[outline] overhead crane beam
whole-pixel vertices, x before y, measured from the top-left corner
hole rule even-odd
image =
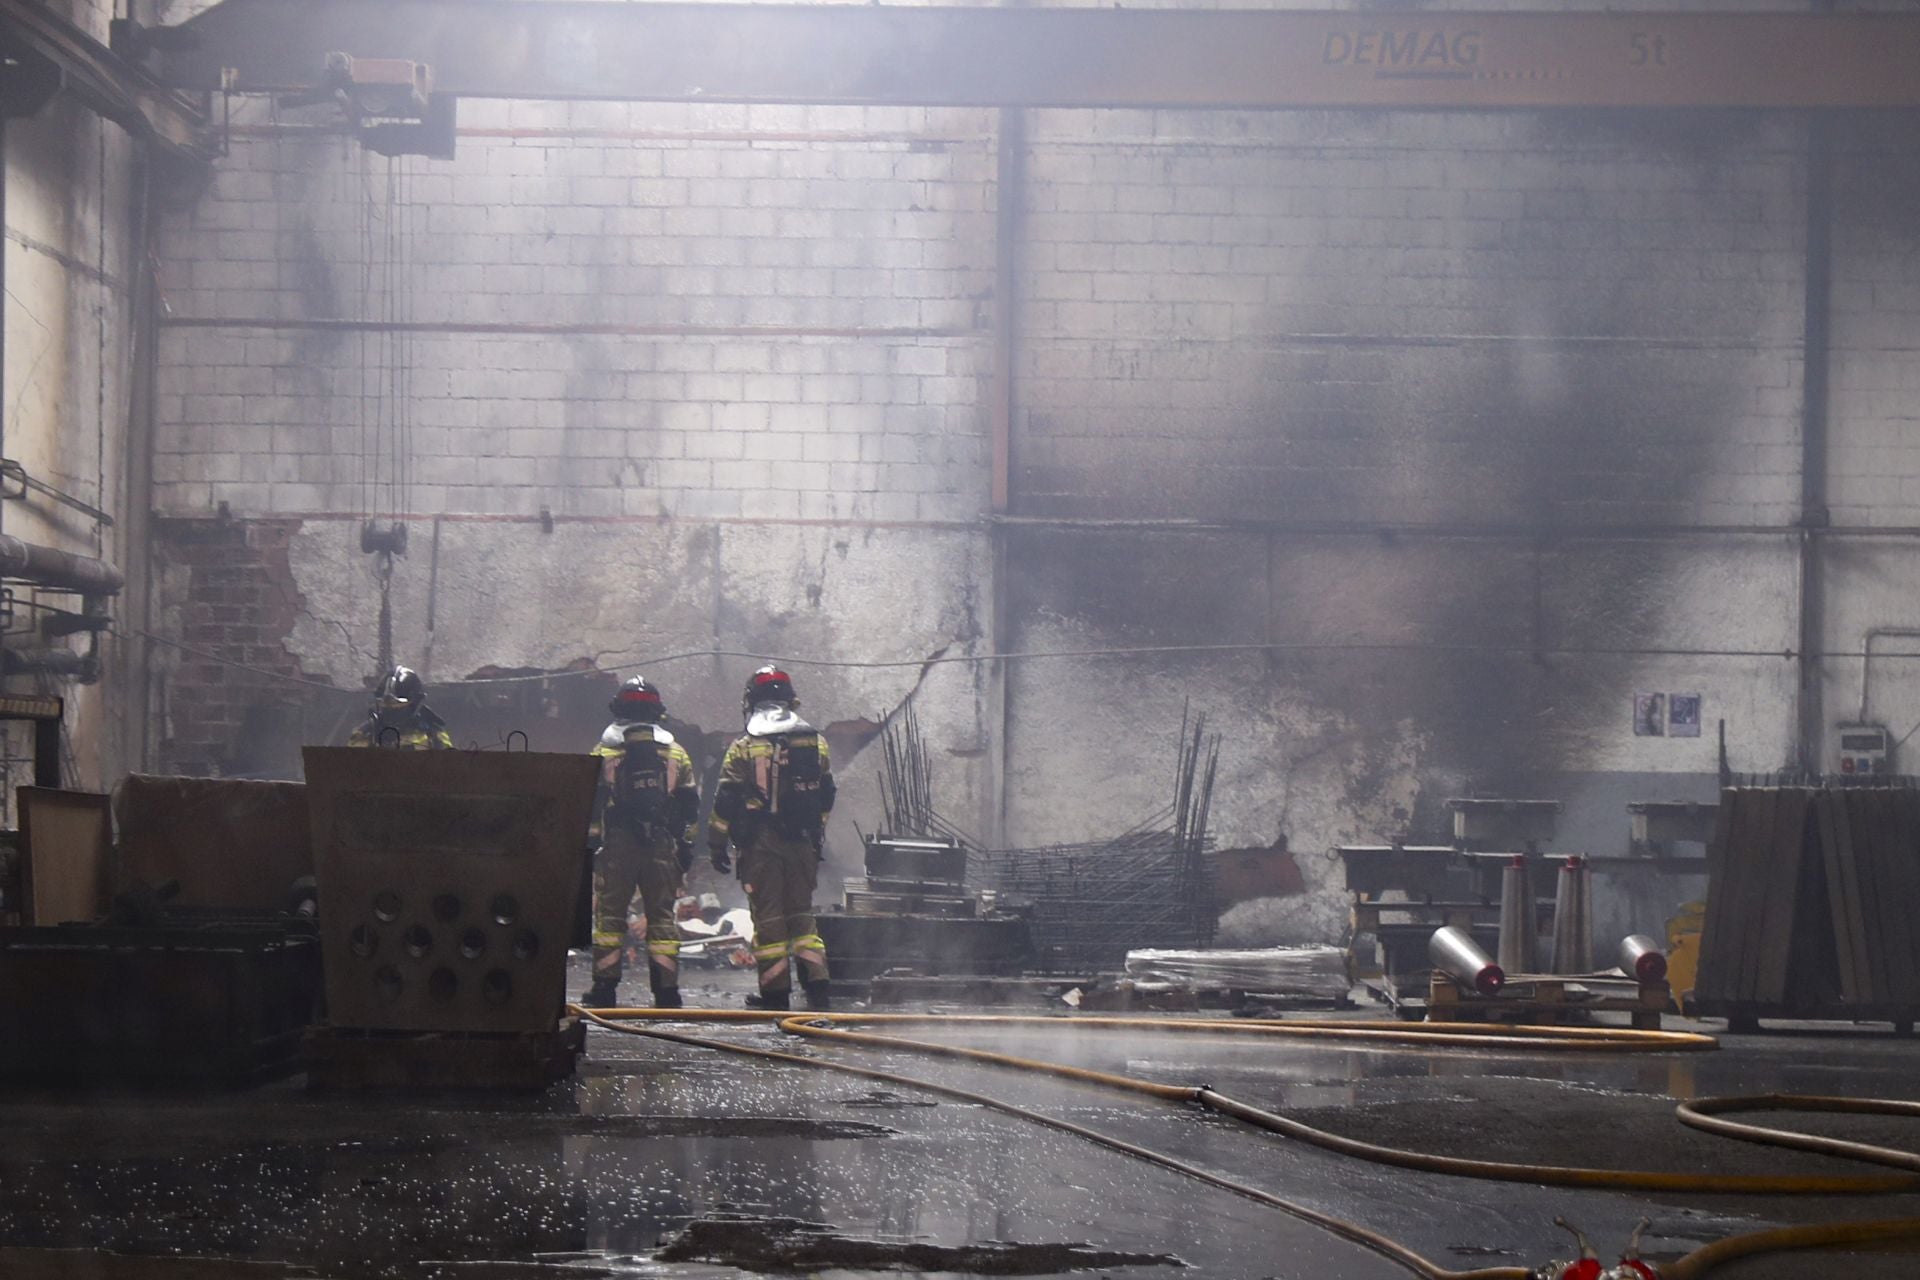
[[[1920,106],[1920,15],[1231,11],[783,4],[607,3],[597,0],[225,0],[165,34],[157,68],[167,85],[218,90],[223,68],[235,69],[240,91],[282,91],[315,82],[327,52],[427,62],[437,90],[468,97],[950,106],[1165,108],[1874,108]]]
[[[24,59],[31,58],[55,69],[49,84],[71,93],[91,110],[153,144],[163,156],[197,164],[208,156],[204,116],[195,105],[158,85],[151,76],[129,64],[64,17],[28,0],[0,0],[0,97],[13,88],[9,78],[29,74]]]

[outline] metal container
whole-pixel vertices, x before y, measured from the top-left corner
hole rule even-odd
[[[1429,958],[1435,967],[1461,983],[1485,995],[1495,995],[1505,983],[1505,973],[1467,932],[1455,926],[1443,926],[1432,934],[1428,946]]]
[[[1529,866],[1525,855],[1515,855],[1502,869],[1499,925],[1498,964],[1507,973],[1535,973],[1537,942],[1534,903]]]
[[[1621,941],[1618,954],[1619,966],[1626,975],[1643,983],[1659,982],[1667,976],[1667,958],[1664,951],[1654,939],[1645,935],[1630,935]]]
[[[427,751],[306,747],[304,757],[318,889],[328,1019],[334,1029],[550,1035],[565,1009],[566,947],[582,877],[597,768],[589,756],[521,752]]]
[[[865,867],[868,876],[877,879],[913,880],[958,885],[966,880],[967,853],[964,847],[951,840],[920,839],[877,835],[866,838]]]
[[[1023,972],[1034,952],[1028,920],[1007,916],[976,918],[897,914],[864,914],[829,909],[816,915],[816,925],[833,961],[835,980],[862,981],[891,970],[929,975],[951,974],[1017,976]]]
[[[312,1019],[321,976],[318,939],[275,920],[239,920],[132,927],[60,926],[0,929],[0,1080],[21,1078],[72,1085],[111,1080],[239,1084],[291,1070],[298,1064],[301,1035]]]
[[[1452,813],[1454,839],[1458,847],[1506,852],[1519,848],[1535,848],[1553,839],[1561,806],[1556,800],[1476,798],[1447,798],[1444,806]]]

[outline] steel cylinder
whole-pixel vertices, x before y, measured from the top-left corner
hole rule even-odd
[[[1667,971],[1667,958],[1664,951],[1654,939],[1645,935],[1630,935],[1621,941],[1618,954],[1619,967],[1627,976],[1643,983],[1657,982],[1665,978]]]
[[[1505,973],[1465,930],[1455,926],[1443,926],[1432,935],[1429,942],[1429,959],[1434,966],[1454,979],[1484,995],[1495,995],[1505,983]]]
[[[1523,855],[1515,855],[1502,870],[1497,962],[1504,972],[1518,974],[1535,972],[1537,940],[1534,901],[1528,859]]]
[[[1563,863],[1557,881],[1553,935],[1552,971],[1557,974],[1581,974],[1591,972],[1593,967],[1590,884],[1588,869],[1584,857],[1571,854]]]

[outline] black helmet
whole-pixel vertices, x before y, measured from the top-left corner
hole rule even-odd
[[[746,683],[742,701],[743,714],[750,714],[756,706],[769,703],[781,704],[790,708],[800,705],[788,674],[770,665],[756,670]]]
[[[658,723],[664,714],[664,704],[658,689],[644,677],[636,676],[627,680],[616,693],[609,705],[612,716],[616,721]]]
[[[417,710],[425,704],[425,685],[416,671],[403,665],[396,665],[382,680],[375,694],[375,713]]]

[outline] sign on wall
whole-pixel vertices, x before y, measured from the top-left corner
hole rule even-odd
[[[1634,716],[1634,732],[1636,736],[1665,736],[1665,696],[1660,693],[1637,693],[1635,697]]]
[[[1699,737],[1701,732],[1702,714],[1702,696],[1696,693],[1672,693],[1667,696],[1668,708],[1668,737]]]
[[[1703,696],[1697,693],[1642,692],[1634,694],[1634,736],[1662,736],[1696,738],[1700,736],[1703,716]]]

